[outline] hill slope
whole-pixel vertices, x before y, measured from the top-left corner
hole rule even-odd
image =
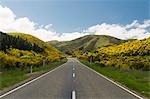
[[[110,45],[119,44],[126,41],[122,40],[112,37],[104,35],[87,35],[82,37],[81,37],[74,40],[68,41],[58,42],[60,41],[50,41],[48,42],[57,48],[64,52],[74,50],[79,50],[77,49],[84,51],[89,51],[99,47],[109,46]]]
[[[92,57],[93,62],[97,62],[102,64],[106,66],[111,66],[120,68],[131,69],[137,69],[146,70],[150,70],[150,38],[146,38],[148,39],[139,40],[129,41],[118,45],[114,45],[106,47],[99,48],[95,49],[95,51],[94,52],[78,53],[78,56],[77,54],[75,55],[86,60],[89,60],[89,56],[93,56]]]
[[[53,47],[49,44],[33,36],[27,34],[19,33],[7,33],[0,32],[0,51],[0,60],[1,58],[0,67],[3,68],[16,67],[20,67],[24,68],[24,67],[32,65],[39,66],[42,64],[43,60],[46,60],[46,64],[47,63],[60,60],[60,59],[64,58],[63,54],[60,51]]]
[[[41,48],[43,48],[46,52],[46,50],[50,52],[61,52],[59,51],[55,48],[46,42],[43,41],[33,36],[28,34],[18,33],[9,33],[9,35],[16,37],[18,37],[24,40],[28,40],[26,41],[32,44],[32,45],[36,44],[37,45]]]

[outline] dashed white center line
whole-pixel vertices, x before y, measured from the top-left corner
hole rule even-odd
[[[75,77],[75,73],[74,72],[72,76]]]
[[[76,99],[76,96],[75,91],[72,91],[72,99]]]
[[[72,99],[76,99],[76,94],[74,89],[72,92]],[[73,69],[72,77],[74,78],[75,76],[75,72],[74,74],[75,69],[75,65],[74,64],[72,69]],[[73,79],[73,83],[75,80],[76,79]]]
[[[75,70],[75,68],[72,69]]]

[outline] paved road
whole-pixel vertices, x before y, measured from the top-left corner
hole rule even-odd
[[[2,98],[3,99],[71,99],[72,97],[72,91],[75,91],[76,97],[76,99],[137,99],[132,95],[115,85],[110,82],[102,77],[98,75],[94,72],[90,70],[84,66],[75,59],[71,58],[69,58],[67,63],[64,64],[60,67],[54,71],[45,76],[26,86]]]

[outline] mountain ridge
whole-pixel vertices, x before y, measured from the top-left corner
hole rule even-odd
[[[59,41],[53,40],[55,41],[49,41],[48,43],[52,45],[58,49],[64,52],[73,50],[77,50],[88,51],[92,50],[96,48],[101,47],[119,44],[127,41],[128,40],[123,40],[113,37],[105,35],[87,35],[82,37],[69,41]]]

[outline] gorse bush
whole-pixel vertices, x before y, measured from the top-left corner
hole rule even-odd
[[[8,34],[10,35],[1,32],[0,33],[2,37],[0,40],[1,47],[0,52],[0,68],[3,69],[16,68],[20,68],[22,70],[27,68],[32,65],[33,66],[41,66],[43,63],[44,60],[46,63],[55,62],[53,61],[58,61],[64,58],[64,56],[61,52],[54,48],[50,45],[49,44],[42,41],[41,40],[30,35],[18,33],[14,33]]]
[[[37,66],[35,65],[40,65],[40,64],[42,60],[42,55],[35,54],[35,51],[34,53],[32,52],[26,51],[15,49],[10,49],[9,48],[8,53],[3,53],[5,52],[0,51],[0,56],[1,54],[0,61],[1,59],[0,66],[2,68],[15,68],[13,67],[23,68],[27,66],[33,65]]]
[[[114,45],[106,47],[98,48],[95,50],[90,52],[86,52],[81,54],[81,53],[82,52],[78,53],[80,57],[80,58],[90,61],[89,56],[92,56],[92,61],[94,62],[98,62],[106,66],[111,66],[119,68],[128,69],[146,70],[150,70],[150,38],[146,38],[148,39],[139,40],[129,41],[118,45]]]

